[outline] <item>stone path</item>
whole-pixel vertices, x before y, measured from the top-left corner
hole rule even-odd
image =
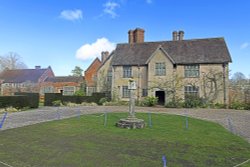
[[[96,113],[113,112],[128,112],[128,107],[126,106],[80,106],[78,107],[44,107],[37,109],[22,112],[12,113],[8,113],[6,120],[1,130],[3,130],[25,126],[54,120],[67,118],[74,117],[79,115]],[[163,113],[181,115],[187,115],[191,117],[212,121],[220,124],[229,130],[236,134],[241,136],[250,142],[250,111],[246,111],[226,110],[222,109],[218,110],[214,109],[172,109],[156,107],[136,107],[135,110],[137,112],[148,112]],[[0,121],[2,118],[4,114],[0,114]]]

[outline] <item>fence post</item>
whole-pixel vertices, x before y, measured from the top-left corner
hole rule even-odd
[[[186,114],[185,119],[185,126],[187,130],[188,128],[188,118]]]
[[[81,110],[79,109],[77,113],[77,118],[80,119],[81,114]]]
[[[5,112],[0,124],[0,129],[1,129],[7,116],[7,112]]]
[[[186,109],[185,111],[185,115],[184,113],[185,117],[185,128],[187,131],[189,126],[188,123],[188,114]]]
[[[163,167],[167,167],[167,160],[165,155],[163,155],[162,158],[163,163]]]
[[[150,111],[148,114],[149,126],[151,129],[152,127],[152,119]]]
[[[104,125],[106,128],[107,122],[107,112],[105,112],[104,115]]]
[[[231,118],[229,116],[228,119],[228,127],[231,133],[234,133],[234,130]]]

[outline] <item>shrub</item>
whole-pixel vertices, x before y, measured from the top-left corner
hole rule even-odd
[[[69,102],[64,102],[63,104],[64,106],[73,107],[78,106],[80,105],[75,103]]]
[[[172,102],[168,102],[165,106],[167,108],[182,108],[184,105],[184,103],[180,101],[170,101]]]
[[[249,110],[250,106],[249,108],[250,104],[246,104],[236,101],[237,102],[233,102],[229,107],[232,109],[241,110],[245,110],[243,109]]]
[[[93,102],[89,103],[85,102],[83,102],[79,105],[84,106],[97,106],[97,104]]]
[[[102,104],[105,106],[124,106],[124,105],[128,106],[129,104],[129,102],[127,101],[109,101],[111,102],[106,102]]]
[[[62,100],[56,100],[52,102],[53,106],[62,106],[63,105],[61,101]]]
[[[214,106],[214,108],[218,109],[222,109],[227,107],[223,104],[219,103],[215,103]]]
[[[5,113],[6,112],[4,108],[0,108],[0,114]]]
[[[158,100],[158,98],[156,97],[151,96],[147,96],[147,98],[146,96],[142,102],[143,105],[146,106],[155,106],[157,104]]]
[[[85,96],[85,92],[83,90],[79,90],[75,92],[74,95],[75,96]]]
[[[5,108],[5,111],[8,112],[16,112],[21,111],[17,109],[11,106],[12,107],[9,107]]]
[[[105,97],[100,99],[98,104],[101,105],[102,105],[107,102],[108,102],[108,99]]]
[[[105,93],[102,93],[96,92],[92,94],[92,97],[91,95],[89,100],[91,100],[87,102],[94,102],[98,104],[101,98],[107,97],[105,95]]]
[[[188,108],[192,108],[201,107],[204,105],[204,100],[201,98],[197,96],[189,95],[187,96],[185,96],[185,98],[184,107]]]
[[[245,106],[245,110],[250,110],[250,103],[246,103]]]

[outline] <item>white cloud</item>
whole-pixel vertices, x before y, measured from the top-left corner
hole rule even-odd
[[[60,17],[66,20],[74,21],[75,20],[81,20],[82,18],[82,11],[78,9],[74,10],[64,10],[60,13]]]
[[[101,56],[101,52],[104,51],[108,51],[110,52],[114,50],[115,48],[115,44],[111,42],[106,38],[103,37],[96,40],[97,41],[91,44],[86,44],[82,46],[77,50],[76,54],[76,58],[84,60],[93,59]]]
[[[239,47],[242,49],[244,49],[250,46],[250,43],[246,42],[244,43]]]
[[[148,4],[151,4],[152,2],[152,0],[146,0],[147,5]]]
[[[110,15],[112,18],[116,18],[118,16],[116,12],[115,13],[116,8],[120,7],[120,5],[119,4],[114,2],[109,1],[107,2],[103,5],[104,7],[103,12],[106,14]]]

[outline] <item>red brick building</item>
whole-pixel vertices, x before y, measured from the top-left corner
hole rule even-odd
[[[40,66],[36,66],[35,69],[20,69],[8,70],[4,70],[0,75],[0,83],[1,95],[12,95],[16,92],[40,92],[40,84],[44,82],[48,77],[54,77],[54,74],[50,66],[47,68],[41,68]]]
[[[100,62],[99,58],[96,58],[87,69],[85,72],[86,88],[86,94],[90,96],[93,92],[96,92],[96,79],[97,71],[101,65],[101,60]]]
[[[43,95],[45,94],[43,93],[61,93],[64,95],[74,95],[74,93],[82,88],[84,83],[84,77],[80,76],[60,76],[56,77],[48,77],[41,85],[40,90],[40,94]]]
[[[84,74],[85,75],[86,87],[86,94],[89,96],[91,96],[93,92],[96,92],[97,90],[97,73],[99,69],[101,66],[109,56],[109,52],[107,51],[103,51],[101,54],[101,62],[99,58],[96,58],[87,69]]]

